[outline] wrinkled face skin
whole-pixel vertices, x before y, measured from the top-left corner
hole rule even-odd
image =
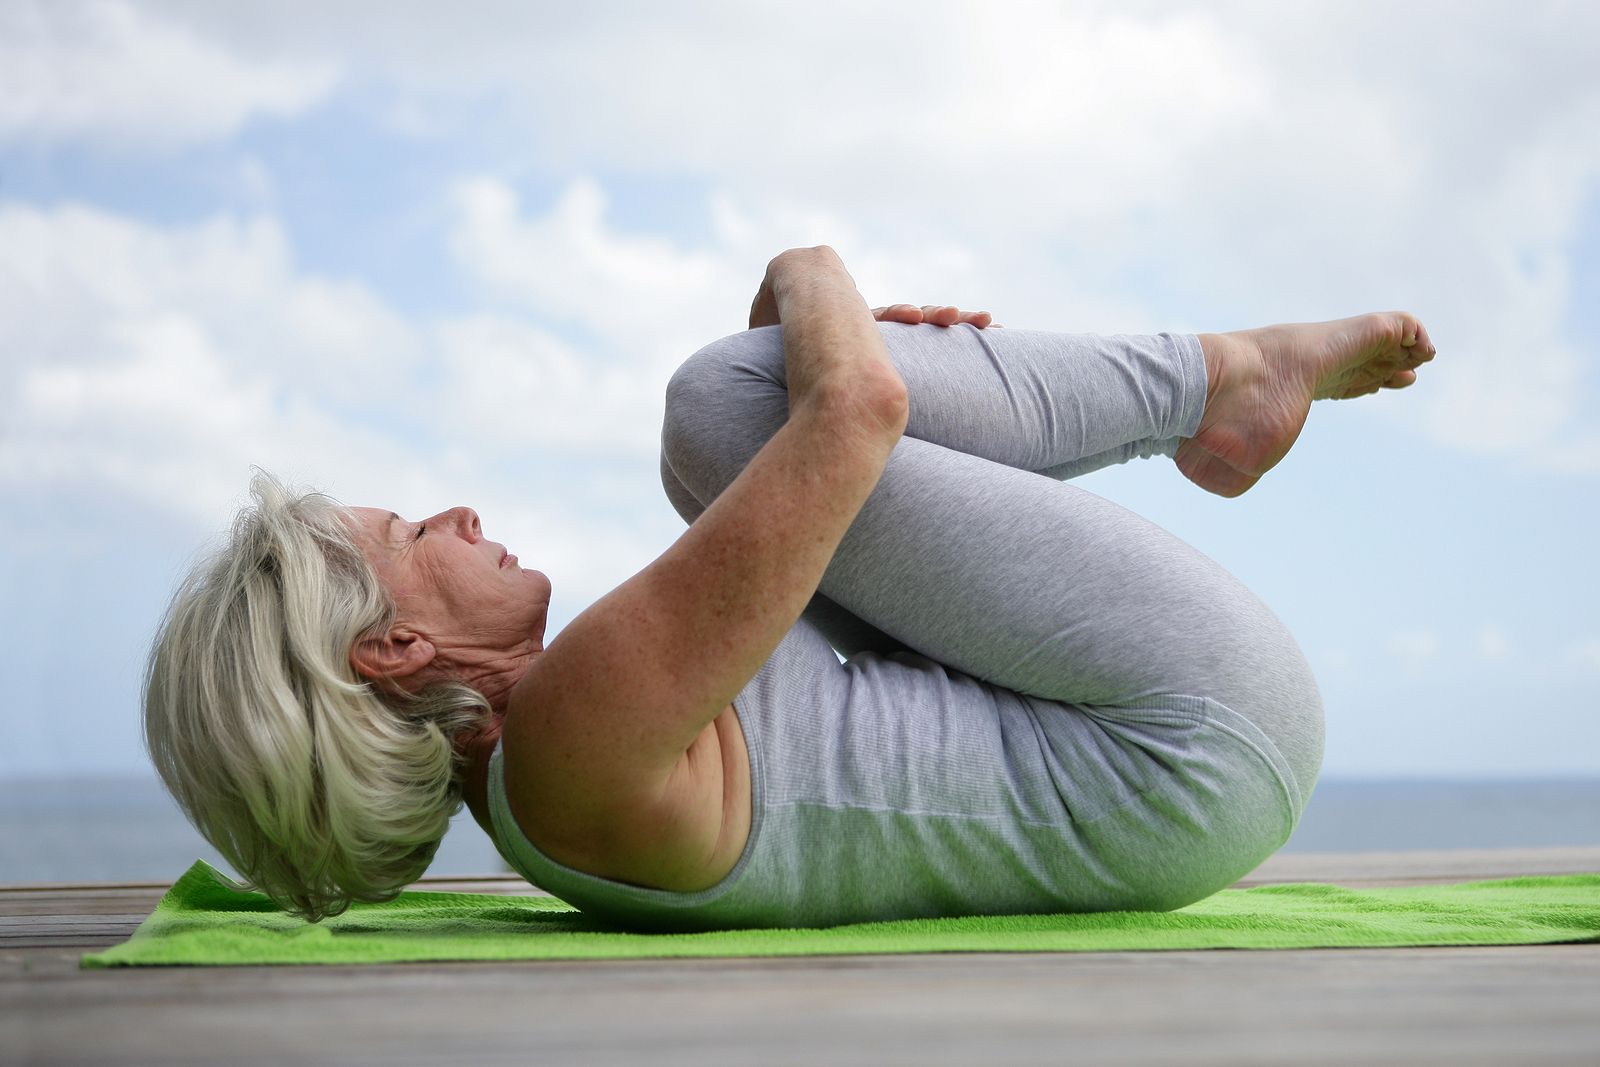
[[[355,538],[398,607],[398,621],[421,632],[444,652],[516,655],[541,651],[552,584],[543,572],[523,569],[502,545],[484,539],[477,514],[470,508],[456,507],[423,520],[407,520],[385,509],[350,508]]]

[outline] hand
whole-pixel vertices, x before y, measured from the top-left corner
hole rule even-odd
[[[854,293],[854,282],[835,251],[830,246],[821,245],[815,247],[789,249],[770,261],[751,308],[748,328],[753,329],[780,324],[778,291],[781,285],[826,279],[837,284],[842,280]]]
[[[790,249],[771,260],[750,309],[751,330],[783,324],[786,377],[791,413],[816,401],[837,412],[841,404],[860,409],[898,434],[903,431],[906,414],[905,384],[894,367],[878,327],[854,281],[837,253],[827,245]]]
[[[1001,328],[999,324],[993,323],[991,314],[985,311],[973,312],[963,312],[954,306],[942,305],[925,305],[920,307],[908,304],[896,304],[871,310],[876,321],[910,324],[926,323],[946,327],[962,322],[981,329],[987,327]]]
[[[778,261],[774,260],[769,266],[752,304],[749,319],[749,330],[780,324],[773,283],[774,265]]]

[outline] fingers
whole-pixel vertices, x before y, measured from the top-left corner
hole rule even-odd
[[[978,328],[985,328],[993,322],[992,316],[988,311],[964,312],[953,306],[928,305],[922,308],[925,321],[947,327],[962,322]]]
[[[926,323],[946,327],[958,324],[967,324],[981,329],[993,325],[992,315],[986,311],[962,311],[953,305],[928,305],[918,306],[902,303],[872,309],[871,312],[875,320],[912,324]]]
[[[901,303],[872,309],[873,316],[876,320],[909,324],[920,324],[923,320],[923,310],[913,305]]]
[[[953,306],[930,306],[923,306],[924,320],[942,326],[950,326],[959,323],[965,323],[981,329],[992,324],[992,315],[987,311],[965,312]]]

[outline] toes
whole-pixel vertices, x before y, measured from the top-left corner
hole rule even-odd
[[[1419,321],[1417,325],[1418,335],[1417,348],[1426,354],[1423,357],[1424,361],[1432,359],[1437,352],[1436,348],[1429,337],[1426,328]]]
[[[1401,347],[1410,350],[1407,355],[1417,363],[1424,362],[1433,358],[1436,350],[1424,326],[1416,316],[1403,312],[1394,313]]]
[[[1416,344],[1421,324],[1412,316],[1403,312],[1396,312],[1393,317],[1393,327],[1398,335],[1400,347],[1411,348]]]

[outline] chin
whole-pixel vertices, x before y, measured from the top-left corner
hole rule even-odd
[[[538,610],[534,628],[536,632],[542,635],[546,625],[552,590],[551,582],[546,575],[538,571],[529,571],[524,573],[540,587]]]

